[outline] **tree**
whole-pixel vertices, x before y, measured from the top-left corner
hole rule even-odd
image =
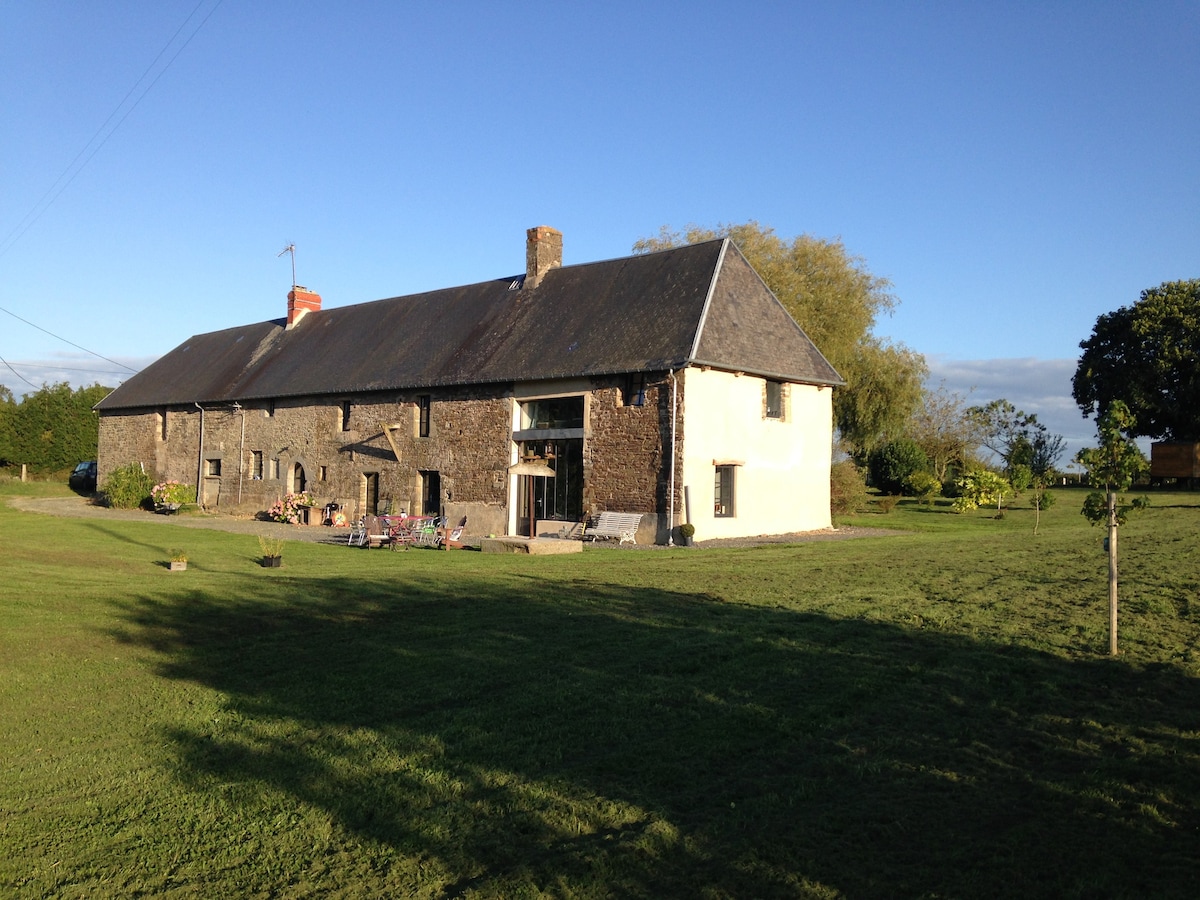
[[[752,221],[737,225],[722,225],[713,230],[692,225],[680,232],[663,227],[657,236],[636,241],[633,252],[644,253],[729,236],[783,305],[848,384],[834,393],[835,423],[861,463],[870,449],[890,437],[898,436],[921,397],[926,368],[924,357],[899,344],[893,344],[871,334],[880,314],[890,313],[897,303],[890,282],[869,272],[862,259],[849,253],[841,242],[801,235],[787,241],[777,236],[771,228]]]
[[[981,442],[979,423],[966,407],[964,398],[956,392],[949,392],[943,383],[936,390],[924,392],[921,403],[908,426],[908,434],[922,449],[928,458],[934,475],[943,483],[947,480],[949,469],[952,465],[965,466],[972,458],[974,450]]]
[[[917,473],[928,470],[928,461],[926,455],[915,442],[907,438],[896,438],[872,450],[869,457],[868,472],[872,485],[888,496],[910,493],[909,478]]]
[[[1123,402],[1136,421],[1127,435],[1186,441],[1200,441],[1200,279],[1171,282],[1143,291],[1138,303],[1098,317],[1091,336],[1080,344],[1083,351],[1072,382],[1073,396],[1085,416],[1102,416],[1116,400]]]
[[[0,466],[8,465],[12,457],[11,450],[11,427],[12,419],[16,406],[12,392],[5,385],[0,385]]]
[[[96,457],[98,441],[98,420],[92,408],[112,390],[97,384],[73,390],[66,382],[45,386],[25,396],[5,419],[8,424],[9,443],[6,449],[11,463],[26,463],[32,471],[50,472],[65,471],[80,461]]]
[[[1002,515],[1002,501],[1010,490],[1010,486],[1004,477],[988,469],[977,469],[966,473],[956,481],[958,496],[954,499],[953,506],[956,512],[963,513],[995,502],[997,510],[997,519]]]
[[[982,445],[993,451],[1003,461],[1005,471],[1011,473],[1016,466],[1027,466],[1034,477],[1043,477],[1053,470],[1065,449],[1065,439],[1059,435],[1052,434],[1037,419],[1036,414],[1027,414],[1005,399],[999,399],[982,406],[971,407],[968,412],[975,420]]]
[[[1137,498],[1130,505],[1120,506],[1119,491],[1127,490],[1137,478],[1145,474],[1150,469],[1144,455],[1134,442],[1124,436],[1135,432],[1136,420],[1123,401],[1113,400],[1100,416],[1097,425],[1100,446],[1079,451],[1075,458],[1087,471],[1091,484],[1104,486],[1105,492],[1094,491],[1086,498],[1081,512],[1094,525],[1106,520],[1108,529],[1107,546],[1109,570],[1109,599],[1110,655],[1117,656],[1117,595],[1118,581],[1117,558],[1117,531],[1132,510],[1145,508],[1150,502],[1146,497]]]

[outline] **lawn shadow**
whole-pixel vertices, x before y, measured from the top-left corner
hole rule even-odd
[[[513,576],[461,581],[450,592],[399,577],[394,583],[297,579],[294,602],[281,605],[276,596],[213,597],[199,592],[170,605],[151,598],[122,605],[123,639],[153,651],[162,677],[206,685],[226,699],[221,722],[173,726],[165,736],[177,776],[203,793],[233,783],[265,786],[325,810],[343,827],[407,855],[434,858],[455,877],[440,886],[442,896],[591,884],[580,892],[616,896],[849,896],[1195,896],[1200,885],[1196,843],[1200,819],[1200,693],[1194,680],[1167,665],[1140,670],[1106,660],[1071,662],[1023,648],[860,620],[726,604],[707,597],[581,581],[567,584]]]

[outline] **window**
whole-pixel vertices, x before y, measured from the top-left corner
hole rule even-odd
[[[324,482],[328,480],[328,467],[325,465],[321,465],[318,470],[319,476],[318,481]]]
[[[782,419],[784,415],[783,402],[783,383],[776,381],[768,380],[765,384],[765,416],[769,418]]]
[[[218,477],[221,475],[221,458],[212,458],[205,461],[205,476]]]
[[[528,430],[568,429],[584,427],[584,398],[580,396],[552,398],[528,401],[522,404],[523,429]]]
[[[645,402],[645,373],[630,373],[626,377],[622,393],[622,405],[627,406],[643,406]]]
[[[345,432],[350,430],[351,412],[352,406],[350,401],[346,400],[341,402],[341,430]]]
[[[271,461],[271,468],[270,477],[274,480],[280,480],[281,462],[279,458],[273,458]]]
[[[159,440],[165,442],[168,438],[168,415],[167,410],[164,406],[158,413],[159,436]]]
[[[266,406],[264,410],[264,417],[271,418],[275,416],[276,408],[274,399],[266,400]]]
[[[716,465],[715,470],[714,495],[714,517],[733,517],[735,513],[735,473],[736,467],[732,465]]]
[[[418,410],[418,437],[429,437],[431,432],[431,395],[420,395],[417,402]]]
[[[264,460],[263,451],[256,450],[251,452],[251,470],[250,475],[253,480],[261,480],[265,471],[263,470]]]

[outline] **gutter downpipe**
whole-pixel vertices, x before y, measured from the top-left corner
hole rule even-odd
[[[239,403],[235,402],[234,409],[239,410],[241,414],[241,441],[239,451],[239,475],[238,498],[238,506],[242,501],[242,493],[244,470],[244,454],[245,432],[245,410]]]
[[[200,430],[199,437],[198,468],[196,502],[197,506],[201,505],[201,501],[203,481],[203,461],[204,439],[204,408],[197,402],[193,403],[200,412]]]
[[[670,479],[668,538],[668,546],[674,546],[673,535],[675,512],[676,466],[676,433],[677,411],[677,382],[674,369],[668,371],[672,386],[671,411],[671,440]]]

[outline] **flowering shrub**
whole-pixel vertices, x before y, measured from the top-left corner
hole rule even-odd
[[[276,502],[268,511],[268,515],[277,522],[294,524],[298,524],[301,519],[301,510],[315,505],[315,501],[307,492],[287,493],[283,499]]]
[[[195,501],[196,491],[193,486],[172,480],[168,480],[155,485],[151,490],[151,498],[156,506],[179,505]]]

